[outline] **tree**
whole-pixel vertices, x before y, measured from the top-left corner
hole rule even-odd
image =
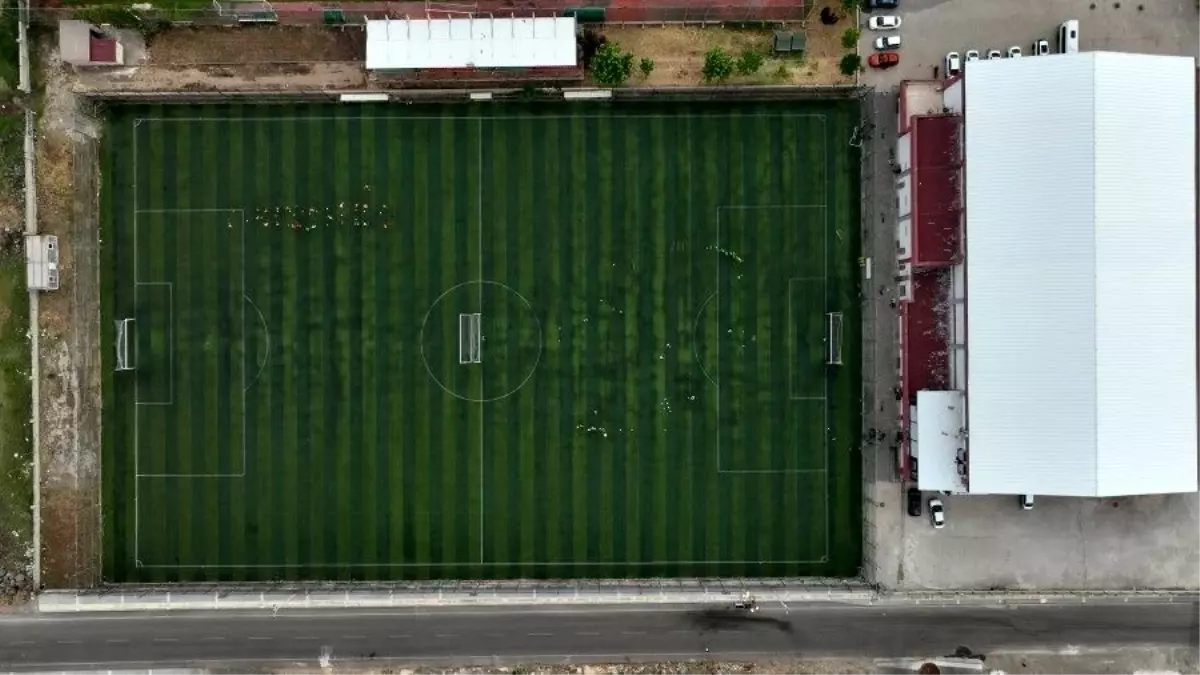
[[[843,33],[841,41],[843,48],[850,50],[856,48],[860,35],[860,30],[856,28],[848,28]]]
[[[597,51],[591,63],[592,74],[595,80],[601,84],[608,86],[619,86],[629,79],[633,69],[633,53],[623,52],[617,43],[608,43],[601,46]]]
[[[852,53],[844,55],[840,62],[840,72],[847,77],[852,76],[860,70],[861,66],[861,57],[857,54]]]
[[[841,7],[842,11],[846,14],[851,14],[855,12],[858,8],[859,2],[858,0],[841,0]]]
[[[740,75],[752,75],[757,72],[762,66],[764,62],[764,58],[762,54],[756,51],[751,50],[747,50],[742,53],[737,63],[737,70]]]
[[[639,69],[643,77],[644,78],[648,78],[655,68],[655,63],[653,59],[646,57],[648,58],[642,58],[639,63]]]
[[[703,79],[707,82],[722,82],[734,74],[735,66],[734,58],[718,46],[706,52],[702,73]]]

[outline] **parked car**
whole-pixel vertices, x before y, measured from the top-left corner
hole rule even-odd
[[[1050,47],[1048,41],[1044,40],[1035,40],[1032,44],[1031,55],[1037,56],[1048,55],[1050,52]]]
[[[872,11],[878,9],[894,9],[898,8],[899,0],[867,0],[866,7],[867,11]]]
[[[1063,22],[1060,26],[1056,36],[1056,45],[1058,53],[1076,53],[1079,49],[1079,24],[1077,20],[1072,19]]]
[[[986,60],[1000,59],[1003,55],[1001,51],[996,49],[991,49],[987,51]]]
[[[900,48],[901,44],[901,39],[899,36],[891,35],[890,36],[880,37],[875,40],[874,45],[876,50],[884,51],[885,50],[895,50]]]
[[[945,57],[945,73],[948,78],[959,74],[962,68],[962,64],[959,53],[951,51]]]
[[[970,49],[965,52],[964,59],[964,63],[967,62],[977,61],[980,60],[980,53],[978,50]]]
[[[1020,47],[1014,45],[1009,48],[1006,55],[1010,58],[1021,58],[1022,54]]]
[[[911,486],[907,492],[907,511],[909,516],[914,517],[920,517],[922,514],[922,492],[915,486]]]
[[[939,498],[934,498],[929,501],[929,507],[932,525],[936,529],[941,529],[945,526],[946,520],[944,507],[942,502]]]
[[[1034,495],[1029,494],[1020,495],[1020,502],[1022,510],[1032,510],[1034,506]]]
[[[883,69],[890,68],[899,64],[900,60],[900,55],[896,52],[891,51],[887,52],[878,52],[871,54],[868,58],[868,63],[872,68]]]
[[[880,31],[893,30],[898,29],[902,22],[900,17],[893,15],[882,15],[871,17],[868,22],[868,26],[870,30]]]

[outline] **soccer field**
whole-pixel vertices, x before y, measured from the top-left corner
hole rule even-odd
[[[854,575],[860,562],[860,351],[858,150],[848,144],[860,116],[854,101],[781,103],[198,106],[129,106],[110,109],[102,187],[104,574],[108,581],[570,577]],[[844,319],[831,345],[831,312]],[[830,348],[840,348],[841,365],[828,365]],[[115,370],[124,332],[124,370]]]

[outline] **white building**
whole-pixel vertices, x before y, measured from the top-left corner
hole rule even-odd
[[[977,493],[1106,496],[1197,491],[1197,357],[1196,62],[1191,58],[1098,52],[969,63],[963,76],[942,85],[943,115],[961,113],[962,135],[956,138],[960,157],[958,177],[962,243],[953,259],[926,273],[940,273],[941,283],[924,283],[930,298],[910,292],[907,315],[929,314],[940,327],[923,352],[947,351],[933,366],[946,369],[940,378],[907,374],[901,410],[908,425],[919,487]],[[938,389],[965,394],[965,416],[959,439],[946,441],[954,422],[944,408],[950,395],[930,396]],[[921,360],[910,339],[905,362]],[[916,184],[911,200],[921,204],[921,185]],[[913,269],[909,288],[922,288]],[[910,237],[921,239],[920,222]]]

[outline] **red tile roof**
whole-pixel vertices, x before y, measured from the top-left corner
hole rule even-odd
[[[963,119],[956,115],[914,116],[912,135],[912,217],[913,239],[912,263],[914,267],[937,267],[950,265],[959,258],[962,224],[962,215],[960,189],[961,147],[960,140]]]

